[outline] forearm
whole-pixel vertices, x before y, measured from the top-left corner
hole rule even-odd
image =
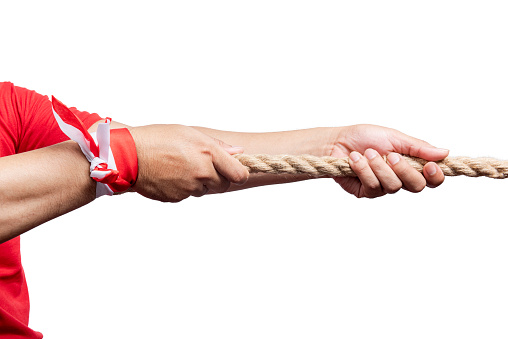
[[[90,178],[88,162],[75,142],[69,141],[48,147],[20,154],[0,158],[0,244],[25,232],[45,222],[82,206],[94,200],[96,183]]]
[[[306,129],[289,131],[261,133],[254,133],[234,132],[217,130],[203,127],[193,127],[208,135],[232,145],[242,146],[245,150],[245,154],[309,154],[319,156],[329,155],[338,131],[341,128],[331,128],[323,127]]]
[[[341,128],[314,128],[290,131],[259,133],[248,133],[224,131],[201,127],[193,127],[208,135],[232,145],[242,146],[245,150],[245,154],[309,154],[317,156],[327,156],[331,154],[332,149],[339,134]],[[251,175],[247,183],[241,186],[232,185],[229,191],[248,188],[264,185],[286,183],[310,179],[313,177],[306,175],[277,175],[259,173]]]

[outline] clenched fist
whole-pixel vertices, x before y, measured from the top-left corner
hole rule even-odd
[[[243,152],[240,147],[233,147],[200,132],[193,128],[180,125],[150,125],[139,127],[129,129],[136,144],[138,159],[138,179],[132,190],[146,197],[165,202],[178,202],[190,196],[198,197],[210,192],[220,193],[227,191],[232,183],[240,185],[246,182],[249,176],[248,170],[237,160],[230,155]]]

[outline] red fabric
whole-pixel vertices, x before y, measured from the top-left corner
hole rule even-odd
[[[112,129],[110,133],[111,135],[111,142],[110,146],[113,154],[114,155],[117,168],[120,174],[119,178],[108,186],[115,192],[124,192],[133,185],[137,181],[138,167],[137,155],[135,143],[129,130],[125,128],[120,129]]]
[[[87,131],[88,127],[84,125],[82,121],[66,106],[52,95],[52,102],[53,108],[60,117],[68,124],[81,131],[90,144],[90,150],[95,156],[99,156],[99,150],[96,146],[90,133]]]
[[[7,156],[49,146],[69,139],[60,130],[52,112],[52,107],[49,98],[27,89],[15,86],[9,82],[0,82],[0,156]],[[0,339],[29,339],[42,338],[42,333],[32,330],[28,327],[29,313],[29,298],[27,286],[21,261],[20,248],[20,236],[0,245]],[[71,108],[72,112],[77,115],[84,125],[88,128],[102,118],[98,115],[80,111],[75,108]]]
[[[91,173],[92,179],[105,184],[114,192],[124,192],[134,184],[136,180],[138,171],[137,153],[134,141],[128,129],[122,128],[123,129],[109,130],[109,146],[115,159],[114,160],[117,169],[108,168],[108,163],[104,162],[97,165]],[[67,107],[61,102],[52,96],[52,103],[55,117],[59,117],[60,128],[70,137],[79,144],[90,162],[92,157],[99,158],[101,152],[105,150],[100,149],[101,145],[96,143],[79,118]],[[95,176],[92,172],[101,172],[101,176]],[[107,118],[107,124],[111,122],[111,118]],[[75,135],[72,133],[77,133],[79,138]],[[107,144],[101,147],[107,147]]]

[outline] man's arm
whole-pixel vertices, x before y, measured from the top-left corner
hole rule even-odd
[[[90,202],[95,199],[95,182],[90,179],[89,165],[76,142],[68,141],[48,147],[15,155],[0,158],[0,244],[21,234],[49,220],[73,210]]]
[[[444,159],[448,154],[448,150],[437,148],[422,140],[411,137],[394,129],[372,125],[352,125],[354,126],[315,128],[291,131],[264,133],[246,133],[222,131],[201,127],[193,127],[200,131],[230,144],[243,146],[246,154],[262,153],[267,154],[308,154],[318,156],[350,157],[350,165],[358,177],[335,178],[336,182],[340,184],[344,190],[358,197],[366,197],[371,198],[397,192],[401,187],[412,192],[419,192],[425,187],[438,187],[444,180],[444,175],[439,167],[433,161]],[[248,188],[263,185],[285,183],[309,179],[310,175],[278,175],[259,173],[261,174],[251,174],[247,183],[241,186],[231,186],[231,190]],[[424,166],[423,174],[418,172],[398,155],[403,154],[422,158],[431,161]],[[387,156],[387,163],[381,156]]]
[[[194,126],[192,127],[216,139],[231,145],[238,145],[242,147],[245,154],[291,154],[295,155],[304,154],[308,154],[318,156],[330,156],[337,132],[341,128],[316,128],[288,131],[261,133],[251,133],[224,131],[204,127]],[[266,185],[286,183],[293,182],[315,178],[307,174],[295,175],[286,174],[282,175],[278,174],[254,173],[256,174],[250,174],[248,181],[242,186],[232,185],[229,190],[230,191],[249,188]]]
[[[397,152],[435,161],[446,157],[448,152],[394,130],[377,126],[361,125],[337,128],[320,128],[294,131],[267,133],[249,133],[229,132],[197,127],[193,128],[179,125],[151,125],[129,128],[136,145],[138,160],[138,179],[132,190],[146,197],[162,201],[177,202],[191,196],[201,196],[210,192],[219,193],[243,188],[308,179],[307,175],[281,175],[259,174],[249,176],[246,168],[230,155],[239,151],[230,145],[241,145],[246,153],[291,154],[307,154],[357,158],[349,162],[359,178],[336,178],[337,182],[347,191],[359,197],[374,197],[395,192],[402,187],[410,191],[417,192],[427,185],[434,188],[445,180],[442,171],[432,162],[427,164],[422,175],[412,168],[403,160],[388,164],[379,158],[379,153],[393,159]],[[11,156],[0,158],[0,242],[6,241],[58,216],[84,205],[94,200],[96,183],[89,177],[89,164],[76,143],[69,141],[59,144]],[[116,123],[113,128],[126,127]],[[96,124],[90,130],[95,130]]]
[[[82,206],[94,200],[96,184],[90,177],[90,165],[76,143],[70,140],[51,146],[0,158],[0,244],[45,222]],[[139,174],[133,190],[149,198],[164,201],[176,202],[191,196],[200,196],[207,193],[209,189],[218,192],[225,192],[233,182],[240,184],[248,179],[248,171],[212,138],[192,128],[178,125],[152,125],[130,128],[137,150]],[[125,125],[114,123],[113,128],[125,127]],[[90,130],[95,131],[96,123]]]
[[[0,244],[23,233],[43,223],[87,204],[95,199],[95,192],[96,184],[90,177],[90,165],[76,142],[67,141],[58,144],[31,151],[0,158]],[[99,123],[104,121],[98,121],[89,128],[89,132],[95,132]],[[115,122],[112,128],[121,128],[126,126]]]

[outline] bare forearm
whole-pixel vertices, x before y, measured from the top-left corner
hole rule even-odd
[[[17,236],[45,222],[91,202],[95,197],[95,182],[90,179],[89,164],[76,143],[69,141],[48,147],[16,155],[0,158],[0,243]]]
[[[288,131],[260,133],[254,133],[234,132],[217,130],[203,127],[193,127],[208,135],[221,140],[232,145],[242,146],[245,150],[245,154],[254,154],[258,153],[269,154],[309,154],[319,156],[329,155],[331,151],[330,147],[333,145],[333,141],[337,134],[338,128],[316,128]]]
[[[208,135],[232,145],[242,146],[247,154],[309,154],[317,156],[321,156],[330,155],[336,138],[339,132],[340,128],[317,128],[278,132],[258,133],[248,133],[224,131],[201,127],[193,127]],[[310,179],[313,178],[307,175],[275,175],[259,173],[251,175],[247,183],[241,186],[232,185],[229,191],[248,188],[264,185],[286,183]]]

